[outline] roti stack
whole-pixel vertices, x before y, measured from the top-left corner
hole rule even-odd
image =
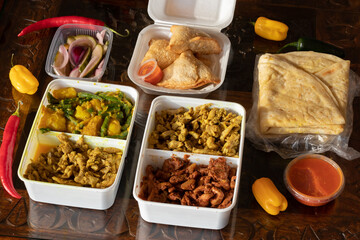
[[[292,52],[284,54],[265,54],[260,57],[258,64],[258,72],[259,90],[258,107],[259,127],[260,133],[264,135],[301,133],[308,134],[339,134],[343,132],[346,119],[346,113],[348,94],[350,62],[332,55],[314,52]]]

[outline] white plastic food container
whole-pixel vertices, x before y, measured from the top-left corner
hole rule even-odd
[[[104,73],[106,69],[109,59],[112,46],[113,38],[113,33],[108,27],[86,24],[64,24],[57,29],[54,36],[49,49],[47,57],[45,66],[45,70],[47,74],[54,78],[83,80],[96,82],[100,80]],[[77,78],[57,75],[54,71],[53,66],[54,61],[60,45],[66,43],[67,37],[71,36],[82,35],[88,35],[94,37],[97,41],[96,34],[102,32],[100,31],[106,30],[104,38],[104,44],[107,40],[109,43],[104,57],[103,58],[103,64],[102,71],[96,76],[91,77]]]
[[[36,115],[26,143],[18,170],[18,176],[24,183],[31,199],[35,201],[47,203],[100,210],[107,209],[113,205],[120,182],[124,166],[135,117],[139,98],[137,90],[131,87],[111,84],[89,82],[73,80],[58,79],[51,81],[45,92]],[[42,106],[46,106],[48,103],[46,95],[53,90],[72,86],[79,91],[84,91],[94,93],[100,91],[115,91],[120,90],[131,100],[134,105],[133,115],[131,123],[129,128],[129,132],[126,140],[89,136],[84,136],[85,143],[88,143],[91,148],[97,147],[113,147],[121,149],[123,153],[115,181],[110,187],[102,189],[86,187],[82,187],[58,184],[31,180],[24,178],[24,174],[28,165],[36,152],[38,144],[56,145],[60,144],[56,136],[61,132],[52,131],[42,134],[38,128],[38,125],[41,118],[41,110]],[[71,136],[70,140],[75,141],[82,136],[78,134],[64,133]]]
[[[219,88],[224,82],[231,44],[227,36],[219,31],[227,26],[232,22],[236,0],[183,0],[149,0],[148,13],[155,23],[144,28],[139,34],[131,60],[128,69],[129,78],[145,92],[149,94],[167,94],[203,97]],[[149,48],[148,43],[153,38],[161,38],[170,39],[171,35],[170,29],[172,25],[183,25],[203,30],[218,41],[223,51],[219,55],[211,54],[212,62],[215,63],[212,70],[214,74],[220,78],[221,82],[216,85],[212,84],[199,89],[190,89],[186,90],[170,89],[153,85],[144,81],[137,76],[137,72],[144,56]]]
[[[228,223],[230,214],[236,203],[238,195],[242,161],[245,127],[245,123],[246,113],[244,108],[240,104],[229,102],[181,97],[171,96],[159,96],[153,100],[148,117],[139,157],[134,184],[133,193],[134,198],[138,201],[141,217],[146,221],[154,223],[174,225],[189,227],[212,229],[223,229]],[[148,201],[142,199],[138,197],[140,189],[140,184],[146,174],[145,171],[147,165],[151,165],[155,168],[162,166],[163,162],[174,154],[182,159],[185,155],[189,155],[190,161],[199,164],[204,164],[208,165],[210,158],[216,159],[220,156],[168,151],[148,148],[148,139],[155,126],[155,113],[168,109],[177,109],[181,107],[189,108],[198,106],[212,102],[212,107],[222,108],[242,116],[240,135],[239,153],[239,157],[225,157],[229,165],[236,168],[236,180],[232,204],[228,207],[223,209],[204,207],[189,206],[167,203],[163,203]]]

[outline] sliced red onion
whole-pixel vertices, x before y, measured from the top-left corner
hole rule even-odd
[[[93,75],[97,76],[100,75],[103,69],[104,63],[104,58],[99,64],[96,70],[95,69],[95,74]]]
[[[82,47],[86,50],[88,47],[92,48],[93,44],[89,39],[85,38],[81,38],[72,42],[69,47],[69,52],[71,57],[70,58],[70,62],[73,67],[75,67],[77,66],[75,61],[72,57],[73,54],[72,54],[74,50],[72,50],[76,47]]]
[[[87,51],[87,48],[80,46],[75,46],[71,49],[73,50],[69,53],[70,57],[74,63],[75,67],[76,65],[77,67],[82,60],[86,51]]]

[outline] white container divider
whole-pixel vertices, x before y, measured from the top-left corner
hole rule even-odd
[[[153,100],[148,117],[139,157],[133,189],[133,196],[138,201],[141,217],[146,221],[156,223],[190,227],[212,229],[223,229],[228,223],[230,214],[236,203],[238,195],[240,180],[244,140],[246,112],[244,108],[240,104],[229,102],[204,99],[200,99],[171,96],[159,96]],[[144,200],[138,197],[141,183],[145,174],[146,165],[152,165],[154,168],[161,167],[164,161],[172,156],[173,154],[181,158],[185,155],[189,155],[189,160],[198,164],[208,164],[211,158],[215,159],[221,156],[201,154],[197,154],[185,152],[178,152],[150,149],[148,147],[148,139],[155,126],[155,113],[167,109],[177,109],[182,106],[186,108],[199,106],[208,103],[213,103],[212,107],[222,108],[242,116],[242,119],[240,132],[239,157],[226,157],[227,163],[232,167],[236,167],[236,179],[233,199],[230,206],[223,209],[204,207],[187,206],[167,203],[161,203]]]
[[[230,52],[231,43],[227,36],[219,31],[230,24],[233,18],[236,0],[184,0],[180,1],[174,0],[149,0],[148,13],[156,23],[146,27],[139,33],[132,57],[128,69],[128,73],[130,80],[140,87],[145,93],[161,95],[162,94],[178,95],[194,97],[205,97],[210,93],[221,87],[225,79],[226,70]],[[220,78],[220,83],[215,85],[213,84],[197,89],[190,89],[184,90],[174,89],[170,89],[153,85],[142,80],[136,74],[143,58],[149,48],[148,44],[151,39],[156,38],[170,39],[171,35],[170,29],[172,25],[185,25],[190,27],[197,28],[207,33],[218,41],[223,51],[219,55],[212,54],[211,59],[213,63],[212,72]]]
[[[96,83],[84,81],[64,79],[58,79],[50,82],[45,92],[36,115],[26,143],[18,170],[18,176],[24,183],[31,199],[35,201],[76,207],[102,210],[110,208],[114,202],[120,182],[125,163],[125,159],[127,152],[136,115],[139,97],[137,90],[131,87],[112,84]],[[53,131],[43,134],[38,130],[38,126],[41,116],[41,110],[42,106],[46,106],[48,103],[46,95],[54,89],[66,88],[64,87],[73,87],[78,90],[95,93],[99,91],[115,91],[120,90],[131,100],[134,105],[133,115],[131,123],[129,128],[129,132],[126,140],[89,136],[84,136],[85,143],[89,144],[90,147],[114,147],[122,150],[123,152],[116,178],[113,184],[106,188],[100,189],[96,188],[72,186],[31,180],[24,178],[24,174],[28,165],[34,157],[38,144],[57,145],[59,144],[57,137],[60,133]],[[70,140],[75,141],[82,136],[78,134],[65,133],[70,136]]]

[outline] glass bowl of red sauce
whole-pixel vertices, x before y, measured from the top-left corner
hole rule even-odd
[[[297,157],[289,163],[284,172],[284,182],[289,192],[301,203],[310,206],[322,206],[338,197],[344,189],[345,183],[344,175],[340,167],[336,162],[325,156],[317,154],[306,154]]]

